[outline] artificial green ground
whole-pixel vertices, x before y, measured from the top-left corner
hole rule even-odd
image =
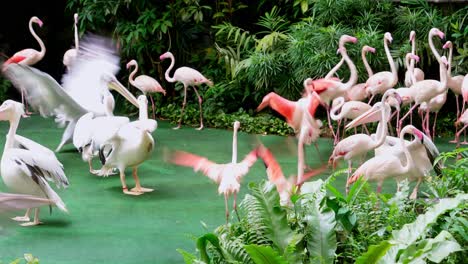
[[[156,147],[152,157],[140,166],[139,173],[143,186],[157,189],[153,192],[136,197],[123,195],[119,179],[116,175],[106,178],[93,176],[88,171],[88,167],[71,145],[67,145],[62,152],[57,155],[64,167],[71,184],[69,188],[58,192],[67,205],[70,214],[63,213],[54,208],[51,216],[45,207],[40,215],[44,225],[29,228],[21,227],[4,215],[1,216],[0,225],[3,229],[0,235],[0,263],[6,263],[26,253],[31,253],[40,259],[42,263],[74,263],[78,264],[97,263],[182,263],[183,261],[176,249],[181,248],[194,252],[195,244],[190,238],[207,232],[201,223],[206,224],[208,231],[225,222],[223,197],[217,195],[217,188],[210,180],[188,168],[180,167],[165,163],[162,156],[164,146],[188,151],[205,156],[214,161],[222,163],[229,162],[231,158],[232,131],[209,129],[197,131],[189,127],[184,127],[179,130],[171,130],[171,124],[159,121],[159,128],[153,133],[156,143]],[[294,140],[290,145],[284,137],[250,135],[239,132],[239,159],[248,153],[258,138],[274,152],[286,175],[295,174],[297,157],[294,153]],[[21,121],[18,133],[36,141],[52,149],[57,146],[63,130],[57,127],[52,119],[44,119],[36,116]],[[266,175],[262,162],[257,162],[243,181],[239,201],[245,195],[248,182],[265,179]],[[325,160],[332,148],[332,142],[328,139],[319,139],[319,148]],[[307,162],[315,167],[320,163],[313,147],[308,147]],[[8,123],[0,122],[0,144],[3,146]],[[343,191],[345,178],[341,177],[334,183]],[[132,172],[127,169],[127,183],[133,188]],[[450,150],[454,145],[438,144],[441,151]],[[390,182],[384,187],[384,192],[395,190]],[[320,177],[325,178],[331,172],[326,172]],[[1,191],[8,191],[1,183]]]

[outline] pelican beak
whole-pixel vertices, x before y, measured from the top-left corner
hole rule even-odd
[[[346,129],[349,130],[347,129],[353,128],[359,125],[378,121],[381,119],[382,115],[381,111],[383,111],[383,109],[375,106],[370,109],[358,117],[356,118],[351,122],[346,125]]]
[[[136,98],[113,76],[109,82],[108,83],[109,88],[110,88],[116,91],[122,95],[124,97],[131,103],[136,107],[139,108],[138,102]]]

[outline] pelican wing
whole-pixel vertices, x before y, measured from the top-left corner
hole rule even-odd
[[[103,117],[98,117],[93,120],[93,126],[91,138],[95,150],[99,149],[103,145],[107,142],[113,137],[117,135],[120,128],[126,124],[130,123],[129,117],[117,116],[105,116]]]
[[[14,210],[19,210],[31,208],[36,208],[41,206],[54,204],[53,200],[33,196],[29,195],[18,194],[4,193],[0,193],[0,212]]]
[[[34,153],[39,156],[46,156],[50,159],[53,159],[53,162],[56,162],[62,165],[57,159],[54,152],[40,144],[35,142],[34,141],[27,138],[19,135],[15,135],[15,147],[32,151]]]
[[[25,65],[15,64],[9,64],[6,68],[4,72],[6,76],[14,85],[19,91],[25,91],[27,100],[31,106],[43,116],[55,116],[58,118],[55,120],[63,125],[67,121],[76,120],[87,111],[63,90],[56,80],[46,73]]]

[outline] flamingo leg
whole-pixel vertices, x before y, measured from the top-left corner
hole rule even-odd
[[[364,124],[362,125],[367,135],[371,134],[370,133],[366,125],[367,124]]]
[[[468,126],[468,124],[465,125],[465,126],[456,133],[456,137],[455,137],[457,145],[456,147],[458,148],[460,145],[459,139],[460,135]]]
[[[224,193],[225,207],[226,224],[227,226],[229,218],[228,204],[227,199],[228,201],[227,193]]]
[[[141,186],[139,178],[137,174],[138,167],[135,166],[133,169],[133,173],[132,174],[135,181],[135,187],[131,189],[131,191],[140,193],[151,192],[155,189],[145,188]]]
[[[426,127],[425,125],[426,129],[426,135],[430,138],[431,138],[430,125],[430,112],[429,108],[426,112]]]
[[[410,123],[412,126],[413,122],[413,115],[411,112],[410,117]],[[412,107],[412,103],[410,103],[410,109]]]
[[[12,218],[12,220],[22,222],[28,222],[30,221],[30,217],[29,216],[31,211],[30,207],[28,210],[27,208],[25,215],[23,216],[19,216]]]
[[[239,222],[241,221],[237,208],[236,202],[237,198],[237,194],[235,191],[233,194],[234,198],[233,203],[233,207]]]
[[[435,116],[434,118],[433,129],[432,134],[433,132],[432,136],[433,134],[432,138],[433,142],[435,140],[435,136],[436,126],[437,122],[438,112],[435,112]]]
[[[297,183],[301,183],[302,181],[303,176],[304,172],[304,165],[305,167],[304,160],[304,148],[303,137],[304,137],[303,133],[300,133],[299,139],[298,142],[298,163],[297,170],[298,168],[297,179]]]
[[[326,106],[327,118],[329,128],[331,131],[333,138],[336,139],[336,136],[331,123],[330,112],[330,108],[327,104]],[[335,145],[338,142],[334,142]]]
[[[349,191],[349,185],[348,181],[352,171],[352,160],[350,160],[352,159],[348,160],[348,165],[347,178],[345,187],[346,195],[348,195]]]
[[[179,129],[181,126],[182,121],[185,108],[187,99],[187,87],[185,83],[184,84],[184,97],[182,107],[180,118],[178,122],[178,125],[172,129]]]
[[[466,130],[464,130],[464,141],[460,143],[464,145],[468,144],[468,142],[466,140]]]
[[[398,134],[400,134],[400,130],[402,126],[402,124],[404,120],[417,106],[416,102],[410,109],[399,121],[399,127]]]
[[[150,96],[149,94],[150,100],[152,104],[153,119],[155,120],[155,108],[153,96],[150,94]]]
[[[39,216],[40,208],[35,208],[35,213],[34,220],[35,221],[31,222],[22,223],[21,226],[27,227],[28,226],[35,226],[41,224],[41,222],[39,220]]]
[[[373,94],[370,99],[369,98],[368,104],[371,105],[371,103],[375,96],[375,94]]]
[[[415,199],[417,198],[417,194],[419,186],[422,181],[422,177],[419,177],[415,187],[414,188],[412,193],[409,198],[414,200]]]
[[[380,194],[382,190],[382,186],[383,182],[378,182],[377,189],[377,194]]]
[[[194,85],[193,88],[197,96],[199,104],[200,118],[200,127],[196,129],[199,130],[203,129],[204,125],[203,127],[203,118],[202,103],[202,99],[197,90]]]

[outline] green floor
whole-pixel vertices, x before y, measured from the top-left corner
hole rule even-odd
[[[194,242],[190,239],[205,232],[202,222],[206,224],[209,231],[224,222],[224,208],[223,197],[217,195],[217,187],[201,174],[196,174],[190,169],[164,163],[162,159],[163,146],[193,152],[207,157],[216,162],[228,162],[231,158],[232,131],[209,129],[198,131],[188,127],[178,130],[172,130],[168,122],[159,122],[159,127],[154,134],[156,148],[151,159],[140,166],[139,173],[143,186],[155,188],[154,192],[135,197],[122,194],[119,177],[100,178],[89,174],[87,165],[69,144],[58,156],[72,185],[66,190],[60,190],[59,194],[68,206],[69,215],[56,210],[50,215],[46,207],[41,213],[44,225],[30,228],[21,227],[2,214],[0,221],[0,263],[6,263],[26,253],[31,253],[36,256],[44,263],[182,263],[182,259],[176,251],[177,247],[194,252]],[[255,136],[239,132],[239,159],[243,157],[259,139],[272,149],[287,175],[294,174],[296,169],[296,157],[294,153],[294,141],[277,136]],[[57,128],[52,119],[43,119],[38,116],[21,120],[18,133],[28,137],[52,149],[56,148],[62,133],[62,129]],[[263,164],[258,162],[244,179],[240,199],[244,196],[248,181],[257,181],[266,177]],[[331,152],[332,144],[329,139],[321,139],[319,143],[321,152],[324,158]],[[307,162],[312,165],[320,163],[313,147],[308,147]],[[9,125],[5,122],[0,122],[0,144],[4,145],[4,135]],[[126,182],[132,187],[134,182],[128,169]],[[344,190],[344,178],[339,178],[335,183]],[[441,151],[448,150],[453,146],[446,144],[440,144]],[[0,183],[1,191],[8,191]]]

